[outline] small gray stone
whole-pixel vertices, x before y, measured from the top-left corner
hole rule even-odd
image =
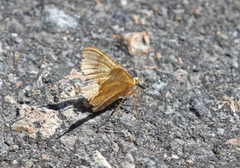
[[[229,64],[234,68],[238,68],[239,66],[238,61],[238,57],[234,57],[229,60]]]
[[[223,135],[224,133],[224,129],[220,128],[217,129],[218,132],[216,132],[220,135]]]
[[[199,117],[210,118],[212,117],[210,110],[207,108],[204,102],[204,99],[202,94],[200,90],[195,89],[194,91],[193,89],[192,95],[190,101],[190,103],[192,107],[190,108],[192,112],[193,110],[195,114],[195,115]]]
[[[3,75],[7,72],[7,66],[3,64],[0,64],[0,74],[4,74]]]
[[[16,103],[16,99],[15,101],[14,97],[13,97],[9,95],[4,97],[4,101],[5,101],[11,104],[15,104]]]
[[[168,10],[165,6],[161,6],[160,8],[160,12],[166,19],[168,16]]]
[[[50,32],[61,32],[65,31],[69,29],[76,29],[78,25],[78,21],[73,17],[64,13],[65,12],[56,8],[50,8],[46,7],[46,8],[44,11],[44,17],[42,23],[43,23],[43,27],[49,31]]]
[[[12,145],[12,146],[11,150],[14,151],[18,150],[19,148],[19,146],[17,145]]]
[[[0,89],[2,89],[3,85],[3,81],[0,77]]]
[[[164,18],[160,16],[159,15],[156,19],[156,25],[161,29],[165,28],[165,24],[166,24],[165,18]]]
[[[19,37],[17,33],[13,33],[12,32],[11,37],[10,39],[15,43],[20,44],[18,45],[23,45],[23,39],[20,37]]]
[[[23,32],[24,28],[22,24],[20,23],[19,22],[19,21],[14,18],[9,19],[8,17],[6,20],[5,18],[6,29],[10,31],[11,32],[15,32],[13,33],[17,32],[19,33]]]
[[[18,78],[16,75],[17,74],[12,74],[12,73],[8,75],[8,78],[9,82],[13,83],[14,84],[17,82]]]

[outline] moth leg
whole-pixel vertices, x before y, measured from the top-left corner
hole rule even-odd
[[[119,104],[113,113],[110,119],[111,119],[119,107],[121,105],[128,95],[127,94]]]
[[[139,106],[142,107],[139,101],[140,91],[140,87],[137,88],[128,93],[128,95],[129,95],[133,94],[137,92],[137,97]],[[136,91],[137,90],[139,91]],[[136,97],[135,96],[135,98],[136,98]]]
[[[136,111],[136,100],[138,100],[138,104],[142,107],[139,101],[140,87],[137,88],[129,92],[127,95],[129,95],[133,94],[137,92],[137,95],[135,96],[134,107],[134,111],[136,118],[137,119],[138,119]]]
[[[113,113],[110,119],[111,119],[119,107],[127,97],[129,95],[133,94],[137,92],[139,96],[140,92],[140,87],[137,88],[127,93],[126,96],[125,95],[122,101],[121,101]],[[138,118],[137,117],[135,105],[136,103],[136,97],[139,97],[137,95],[135,98],[134,106],[134,110],[136,118],[137,120]],[[138,98],[138,102],[141,107],[142,107],[139,102],[139,98]]]
[[[138,103],[140,107],[142,107],[139,100],[140,94],[140,87],[138,87],[139,89],[137,94],[138,98]]]
[[[138,105],[139,103],[140,107],[142,107],[139,101],[140,89],[140,87],[139,87],[135,89],[135,92],[137,92],[135,97],[134,106],[134,110],[136,118],[137,119],[138,119],[137,116],[136,109],[135,105],[136,107],[136,100],[138,100]],[[136,91],[137,90],[139,91]]]

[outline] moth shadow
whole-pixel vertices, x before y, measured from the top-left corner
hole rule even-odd
[[[105,112],[116,108],[119,104],[123,98],[120,98],[106,107],[106,108],[102,110],[97,112],[93,112],[91,108],[94,106],[91,106],[85,98],[71,98],[73,99],[64,100],[64,101],[52,104],[49,104],[41,107],[45,107],[49,109],[56,110],[60,110],[70,106],[76,110],[74,111],[81,111],[83,113],[87,112],[94,113],[100,113],[100,114]],[[86,103],[87,105],[89,107],[86,107]],[[125,101],[124,99],[124,101],[123,104]]]
[[[67,107],[71,107],[75,109],[75,111],[80,111],[84,113],[85,112],[89,112],[89,108],[86,108],[84,105],[84,103],[85,99],[83,98],[73,97],[75,98],[66,99],[68,100],[63,100],[63,101],[52,104],[49,104],[45,106],[46,108],[54,110],[59,110],[63,109]]]
[[[91,114],[84,118],[77,121],[70,126],[68,130],[64,132],[64,133],[57,138],[58,139],[70,132],[72,131],[83,124],[91,119],[92,119],[104,112],[105,111],[101,111],[99,112],[91,113]]]
[[[73,99],[66,100],[58,103],[53,104],[49,104],[45,106],[46,108],[54,110],[60,110],[65,108],[69,106],[74,106],[72,107],[76,109],[76,111],[80,111],[83,113],[87,112],[90,113],[87,117],[84,118],[77,121],[70,126],[67,131],[66,131],[56,139],[60,138],[66,134],[72,131],[83,124],[91,119],[92,119],[103,113],[107,111],[111,111],[115,109],[119,104],[119,103],[121,100],[121,98],[117,100],[110,105],[104,109],[100,111],[96,112],[94,112],[91,110],[91,106],[90,108],[85,107],[83,102],[87,100],[83,98],[75,98]],[[110,119],[112,115],[111,114],[109,118],[104,123],[104,124],[99,124],[101,125],[100,127],[105,124]],[[99,130],[99,128],[96,129]]]

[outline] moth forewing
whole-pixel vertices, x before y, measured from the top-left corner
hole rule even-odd
[[[102,64],[110,68],[111,69],[116,67],[119,66],[118,64],[111,59],[111,57],[110,57],[105,53],[97,48],[93,47],[84,47],[83,50],[82,57],[86,58],[86,60],[92,61],[97,63],[101,65]]]
[[[103,101],[109,98],[110,98],[115,95],[124,91],[129,87],[128,85],[124,85],[124,83],[116,82],[111,84],[110,84],[103,89],[101,90],[101,87],[100,90],[102,91],[100,91],[98,95],[91,100],[90,103],[94,105],[97,105]]]
[[[121,85],[125,86],[127,90],[131,85],[132,85],[134,81],[131,75],[127,73],[128,72],[121,67],[118,68],[116,68],[112,70],[111,71],[109,75],[109,77],[101,86],[100,90],[104,89],[106,87],[110,84],[116,83],[116,82],[120,83],[115,87],[117,87]]]
[[[116,111],[125,98],[129,95],[137,92],[139,94],[141,88],[133,89],[134,86],[139,84],[140,82],[138,78],[134,78],[123,68],[111,59],[107,54],[100,50],[94,47],[84,47],[82,55],[83,59],[81,62],[81,71],[85,74],[86,80],[92,80],[89,84],[82,89],[82,94],[85,98],[89,100],[94,107],[92,108],[94,112],[102,110],[110,104],[117,100],[119,97],[123,96],[123,99],[115,111]],[[134,106],[135,114],[137,118],[135,107],[136,99],[137,97],[139,100],[139,95],[136,96]]]
[[[99,111],[102,110],[110,104],[117,100],[122,94],[123,93],[119,93],[115,95],[114,95],[111,97],[110,97],[99,104],[97,106],[93,107],[93,112]]]

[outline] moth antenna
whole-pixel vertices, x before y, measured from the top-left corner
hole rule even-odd
[[[139,65],[138,67],[138,79],[139,77]]]
[[[136,111],[136,102],[138,95],[139,94],[136,94],[134,104],[134,111],[136,118],[137,119],[138,119]]]

